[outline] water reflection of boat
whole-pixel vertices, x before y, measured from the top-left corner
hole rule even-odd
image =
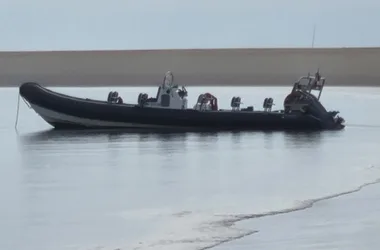
[[[178,129],[208,129],[216,131],[223,130],[283,130],[287,129],[298,130],[312,129],[321,130],[335,130],[344,128],[344,119],[337,116],[338,111],[328,112],[319,101],[325,82],[325,78],[321,77],[318,71],[315,76],[303,76],[295,83],[291,92],[284,101],[284,110],[272,110],[273,99],[269,97],[264,100],[263,106],[264,110],[254,110],[253,105],[245,108],[240,108],[241,98],[236,96],[231,99],[231,110],[218,109],[218,99],[210,93],[201,94],[193,108],[187,108],[187,91],[185,87],[180,88],[173,84],[173,74],[169,71],[165,76],[163,84],[159,86],[156,98],[148,98],[147,94],[139,93],[137,104],[128,104],[124,102],[117,92],[110,92],[107,101],[95,100],[74,97],[54,92],[43,87],[36,83],[25,83],[20,86],[20,94],[43,119],[57,129],[79,128],[83,129],[106,128],[113,129],[117,128]],[[319,92],[318,97],[311,93],[312,89]]]
[[[187,133],[174,132],[170,131],[165,131],[153,132],[149,130],[143,129],[139,130],[131,129],[130,130],[126,129],[115,130],[111,129],[103,129],[95,130],[97,129],[87,130],[61,130],[52,129],[48,130],[20,135],[20,139],[25,143],[29,142],[33,144],[33,143],[37,142],[60,141],[71,141],[69,142],[77,141],[85,143],[89,142],[89,140],[93,142],[97,141],[115,141],[123,139],[134,138],[137,140],[151,139],[154,138],[164,140],[168,140],[171,138],[181,138],[186,137]]]

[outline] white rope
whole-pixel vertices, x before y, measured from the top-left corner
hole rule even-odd
[[[15,128],[17,131],[18,120],[19,114],[20,100],[20,96],[21,96],[19,92],[18,97],[17,110],[16,115]],[[22,97],[23,100],[28,107],[29,108],[31,108],[31,105]]]
[[[18,94],[18,98],[17,111],[15,124],[15,128],[17,131],[18,118],[19,114],[19,110],[20,98],[20,94]]]

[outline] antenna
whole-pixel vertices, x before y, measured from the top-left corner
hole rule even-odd
[[[315,35],[316,31],[316,24],[313,25],[313,29],[312,44],[312,48],[314,48]],[[319,64],[318,66],[318,70],[316,74],[319,74]]]
[[[314,48],[315,33],[316,31],[316,26],[314,23],[313,30],[312,44],[312,48]]]

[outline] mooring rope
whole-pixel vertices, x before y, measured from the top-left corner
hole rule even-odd
[[[19,114],[20,100],[20,96],[21,96],[19,92],[18,97],[17,110],[16,115],[15,128],[17,131],[18,120]],[[24,97],[21,97],[29,109],[31,108],[31,105],[26,101]]]
[[[20,98],[20,94],[18,94],[18,99],[17,110],[16,114],[15,129],[17,130],[18,119],[19,115],[19,110]]]

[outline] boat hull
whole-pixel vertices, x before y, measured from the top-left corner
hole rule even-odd
[[[157,129],[161,128],[166,129],[175,128],[177,127],[170,126],[151,124],[134,123],[130,122],[112,121],[85,118],[81,117],[74,116],[41,107],[39,105],[31,104],[31,108],[38,114],[48,123],[55,128],[60,129],[83,129],[90,128],[97,129],[102,128],[100,129],[127,128],[135,128],[144,129],[157,128]]]
[[[117,104],[94,100],[78,98],[57,93],[42,87],[38,84],[34,83],[24,83],[20,88],[20,95],[30,104],[34,111],[38,114],[48,123],[57,129],[118,129],[123,128],[134,129],[179,129],[192,130],[196,129],[219,130],[310,130],[341,129],[345,126],[338,126],[328,122],[322,121],[314,116],[298,113],[292,114],[286,114],[279,112],[247,111],[199,111],[192,109],[179,110],[143,107],[131,104]]]

